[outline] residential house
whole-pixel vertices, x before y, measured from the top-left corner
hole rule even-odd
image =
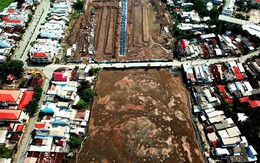
[[[19,104],[19,98],[21,94],[21,91],[19,90],[0,90],[0,105],[3,106],[14,106]]]
[[[234,11],[235,4],[235,0],[225,0],[224,2],[224,6],[222,12],[223,15],[232,16]]]
[[[32,62],[41,63],[51,63],[52,61],[54,56],[58,53],[59,49],[59,42],[57,40],[45,39],[37,39],[37,40],[31,48],[30,51],[30,58]]]
[[[16,123],[20,122],[20,123],[24,121],[26,122],[28,119],[29,118],[28,115],[25,114],[22,110],[18,110],[4,109],[0,109],[0,122],[16,122]]]
[[[250,0],[250,2],[252,5],[259,6],[260,4],[260,0]]]

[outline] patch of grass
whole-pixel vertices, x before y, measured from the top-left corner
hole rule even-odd
[[[75,18],[76,18],[77,15],[81,13],[84,13],[85,12],[84,9],[75,9],[73,13],[72,13],[70,17],[70,21]]]
[[[1,12],[15,0],[0,0],[0,12]]]

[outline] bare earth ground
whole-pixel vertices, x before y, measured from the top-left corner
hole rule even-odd
[[[86,27],[88,23],[88,12],[87,12],[84,14],[82,13],[78,15],[72,20],[67,31],[66,36],[66,48],[72,47],[73,44],[76,44],[76,51],[74,52],[73,53],[71,58],[68,59],[72,60],[80,60],[81,57],[85,57],[87,56],[87,52],[83,52],[83,48],[87,50],[88,44],[86,37],[87,38],[88,29],[86,29]]]
[[[119,163],[136,162],[168,162],[172,163],[185,162],[203,162],[202,156],[194,139],[194,133],[191,124],[191,119],[189,115],[189,110],[187,104],[187,96],[185,88],[180,77],[175,77],[166,70],[134,70],[114,71],[102,70],[99,74],[98,80],[96,84],[95,90],[97,94],[95,97],[89,125],[89,135],[85,140],[81,151],[78,156],[78,163],[93,162],[115,162]]]
[[[170,59],[173,57],[172,54],[168,54],[164,45],[167,43],[165,34],[162,27],[170,23],[166,18],[166,13],[162,12],[162,8],[159,4],[159,1],[153,0],[128,0],[128,36],[127,34],[128,41],[127,54],[126,58],[131,60],[140,59],[140,60],[145,59],[166,59],[164,58]],[[168,48],[171,49],[172,47]]]
[[[72,60],[78,60],[82,57],[94,58],[98,60],[132,60],[155,59],[173,59],[173,54],[166,52],[166,46],[169,50],[173,49],[172,37],[166,37],[163,27],[167,25],[171,26],[172,23],[167,19],[168,15],[160,4],[158,0],[128,0],[127,25],[127,49],[126,56],[122,57],[119,56],[120,27],[121,17],[121,9],[119,6],[119,0],[93,0],[89,5],[85,14],[81,14],[72,21],[70,25],[70,32],[67,33],[67,43],[68,47],[77,44],[77,50],[73,54]],[[89,43],[86,36],[89,36],[91,19],[90,8],[94,8],[95,18],[95,24],[96,24],[94,40],[94,47],[96,52],[93,56],[88,54],[88,51],[84,52],[83,49],[87,49]]]

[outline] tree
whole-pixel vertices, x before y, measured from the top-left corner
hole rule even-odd
[[[1,144],[0,147],[0,158],[11,158],[13,153],[13,150],[9,149],[5,147],[5,144]]]
[[[41,98],[43,89],[42,91],[42,87],[38,86],[37,86],[34,91],[33,99],[36,99],[34,100],[39,101]]]
[[[83,1],[79,0],[76,1],[78,2],[74,3],[74,9],[79,10],[83,9],[84,3],[83,5]]]
[[[4,77],[5,77],[10,74],[12,74],[18,78],[20,78],[23,71],[24,71],[23,67],[24,65],[22,61],[16,60],[9,60],[11,61],[7,61],[1,64],[0,67],[1,76]]]
[[[203,17],[211,15],[210,14],[210,13],[208,9],[205,8],[207,7],[203,8],[199,10],[198,9],[198,14]]]
[[[81,99],[80,99],[76,105],[76,108],[81,109],[87,109],[89,105],[88,103]]]
[[[100,68],[91,68],[88,72],[89,77],[90,76],[94,76],[99,72]]]
[[[81,143],[81,141],[82,141],[80,137],[77,137],[75,136],[71,138],[70,141],[71,148],[76,149],[80,147]]]
[[[80,98],[84,100],[84,101],[88,103],[92,102],[92,101],[94,94],[93,90],[90,88],[88,88],[84,90],[80,96]]]
[[[193,0],[193,7],[195,10],[196,11],[197,11],[200,16],[209,16],[209,11],[207,9],[206,5],[207,1],[205,0]]]
[[[27,105],[25,111],[30,117],[33,117],[36,112],[38,109],[38,101],[37,101],[34,99],[30,101]]]
[[[213,19],[218,19],[219,15],[219,12],[216,6],[214,6],[210,11],[210,18]]]
[[[85,105],[82,101],[81,103],[80,101],[79,105],[77,103],[78,106],[83,106],[81,105],[85,106],[84,105],[86,106],[86,102],[87,104],[87,105],[92,102],[94,94],[94,93],[88,81],[84,80],[84,82],[83,80],[78,88],[77,92],[80,97],[80,99],[84,101],[85,103],[86,101]]]

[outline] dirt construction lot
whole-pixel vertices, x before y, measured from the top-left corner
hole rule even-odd
[[[170,26],[171,22],[167,18],[167,12],[165,12],[164,8],[158,0],[128,0],[128,8],[127,31],[127,53],[126,57],[131,60],[138,59],[171,59],[174,55],[171,53],[167,53],[167,50],[173,49],[172,37],[167,37],[165,31],[164,33],[163,27]]]
[[[82,148],[78,156],[78,163],[93,162],[115,162],[119,163],[136,162],[168,162],[172,163],[179,162],[203,162],[201,154],[195,141],[194,134],[191,124],[191,119],[189,115],[189,110],[187,104],[187,96],[185,88],[180,77],[175,77],[166,70],[137,70],[131,70],[117,71],[101,70],[95,89],[97,95],[95,97],[89,125],[89,134],[85,140]]]
[[[170,33],[168,34],[164,31],[164,27],[171,27],[172,23],[166,11],[166,8],[157,0],[127,0],[127,11],[126,44],[126,52],[125,56],[119,56],[120,50],[120,37],[121,28],[120,30],[122,12],[123,12],[119,4],[119,0],[94,0],[89,2],[86,8],[85,14],[82,13],[73,19],[70,25],[69,32],[67,32],[67,46],[70,47],[74,44],[76,44],[76,50],[72,55],[71,60],[78,60],[82,57],[94,58],[98,60],[132,60],[155,59],[172,59],[173,55],[171,51],[173,48],[173,38]],[[91,50],[93,45],[94,51]],[[95,31],[92,34],[91,30]],[[93,39],[91,38],[93,34]],[[170,32],[171,28],[169,28]]]

